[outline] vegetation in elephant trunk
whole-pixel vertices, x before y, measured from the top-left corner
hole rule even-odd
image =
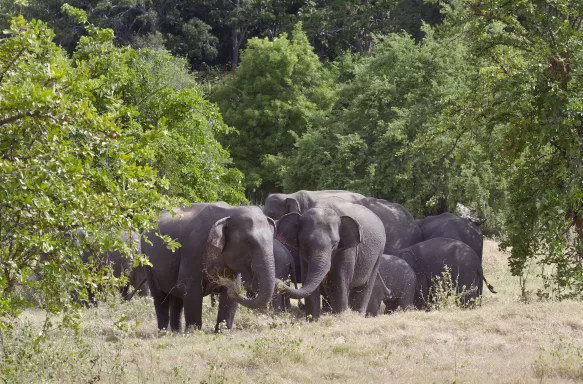
[[[232,285],[228,290],[228,294],[231,299],[240,304],[252,309],[256,309],[266,306],[271,300],[276,282],[275,277],[275,272],[273,251],[273,247],[270,243],[268,247],[260,246],[251,248],[251,263],[253,270],[254,276],[256,276],[259,284],[258,294],[253,298],[244,297],[236,292],[235,289],[237,284]]]
[[[300,289],[294,289],[290,287],[278,279],[278,286],[290,296],[297,299],[304,298],[312,294],[320,285],[330,270],[331,266],[331,249],[325,249],[314,254],[308,259],[307,266],[306,276]]]

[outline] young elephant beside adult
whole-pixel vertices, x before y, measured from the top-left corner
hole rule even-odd
[[[440,237],[455,239],[465,243],[471,247],[481,262],[483,250],[483,236],[478,226],[468,219],[457,216],[447,212],[439,215],[426,217],[415,221],[421,230],[423,240],[427,240]]]
[[[373,288],[385,242],[385,235],[381,221],[377,216],[365,207],[347,202],[339,198],[322,199],[313,207],[302,214],[290,213],[282,217],[278,223],[277,237],[290,246],[298,249],[298,253],[302,261],[302,288],[295,290],[280,282],[280,288],[294,298],[306,298],[305,308],[306,316],[316,319],[320,316],[320,285],[327,292],[333,313],[339,313],[350,308],[365,315],[371,293]]]
[[[332,197],[339,197],[349,202],[353,202],[366,198],[363,195],[349,191],[339,190],[327,190],[315,191],[302,190],[289,194],[277,193],[271,194],[266,198],[263,211],[268,216],[275,220],[279,220],[283,216],[288,213],[302,213],[309,209],[314,207],[319,200],[326,199]]]
[[[212,292],[219,293],[219,308],[215,330],[218,331],[220,323],[225,322],[227,328],[231,329],[238,303],[251,308],[259,308],[267,305],[271,300],[275,283],[275,275],[273,249],[274,222],[264,215],[258,207],[252,206],[232,207],[224,203],[207,203],[203,206],[195,203],[188,207],[175,208],[173,212],[164,211],[159,218],[157,231],[150,231],[142,241],[142,248],[152,264],[147,270],[148,280],[155,307],[159,329],[167,329],[169,324],[172,330],[177,331],[181,330],[181,314],[183,308],[186,326],[194,326],[198,328],[202,327],[202,298]],[[243,278],[247,290],[252,290],[253,275],[257,274],[258,290],[256,297],[250,298],[242,296],[236,292],[234,286],[228,288],[219,286],[217,279],[221,276]],[[173,252],[157,234],[158,230],[161,235],[166,235],[182,245]]]
[[[273,240],[274,247],[275,271],[276,280],[277,279],[284,281],[289,278],[294,285],[295,289],[297,289],[297,283],[299,280],[297,274],[296,275],[295,263],[291,253],[281,242],[276,239]],[[291,308],[290,298],[288,294],[275,292],[272,301],[272,305],[275,312],[289,311]]]
[[[426,309],[431,299],[430,294],[433,288],[436,277],[441,277],[447,266],[451,272],[451,281],[456,285],[456,294],[462,294],[461,300],[463,304],[469,304],[482,295],[483,289],[483,282],[487,282],[484,276],[480,260],[470,246],[458,240],[446,238],[433,238],[401,250],[397,252],[397,256],[406,261],[415,272],[417,277],[417,288],[415,296],[415,306],[420,309]],[[493,291],[492,287],[487,283],[489,289]]]
[[[381,302],[385,303],[385,314],[389,314],[400,308],[406,310],[414,308],[415,302],[414,302],[417,285],[417,278],[415,272],[406,261],[396,256],[384,254],[381,258],[379,269],[374,288],[368,305],[367,312],[367,316],[379,316]]]
[[[408,247],[423,240],[422,231],[415,222],[414,218],[408,210],[399,204],[390,202],[386,200],[369,197],[354,202],[369,209],[379,217],[384,226],[386,237],[386,241],[384,251],[385,254],[393,254],[400,249]]]

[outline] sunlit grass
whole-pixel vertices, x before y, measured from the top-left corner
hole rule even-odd
[[[300,383],[342,382],[371,383],[482,382],[486,383],[580,382],[583,377],[583,303],[574,301],[524,303],[519,300],[520,290],[517,279],[509,275],[505,255],[499,252],[495,243],[486,241],[484,253],[484,269],[486,276],[499,292],[496,296],[486,291],[481,307],[469,310],[454,308],[429,312],[399,312],[392,315],[364,319],[353,313],[322,317],[317,323],[306,323],[297,308],[290,314],[257,313],[240,307],[235,320],[235,329],[218,335],[213,334],[216,310],[205,300],[202,330],[181,334],[158,334],[151,299],[141,299],[126,303],[105,303],[84,313],[81,328],[76,337],[72,331],[53,329],[36,352],[24,347],[12,371],[1,378],[18,382],[101,383],[217,383],[226,382],[263,383]],[[4,341],[6,350],[15,350],[39,330],[44,321],[44,313],[29,309],[22,318],[20,327],[21,341],[13,337]],[[532,280],[533,290],[539,282]]]

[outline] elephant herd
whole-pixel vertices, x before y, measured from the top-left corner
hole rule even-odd
[[[417,220],[401,205],[342,190],[312,191],[303,190],[290,194],[269,194],[262,209],[256,206],[232,206],[226,203],[197,203],[162,212],[158,221],[158,228],[141,237],[140,248],[152,265],[131,270],[133,291],[149,292],[153,299],[159,329],[182,330],[182,312],[185,326],[202,327],[203,297],[211,294],[219,296],[218,312],[215,330],[224,322],[230,330],[239,304],[253,309],[262,308],[271,302],[275,311],[289,310],[291,298],[299,299],[308,319],[317,320],[323,310],[338,313],[351,309],[365,316],[378,316],[383,301],[387,314],[398,309],[426,309],[431,302],[434,279],[445,271],[449,273],[463,304],[472,304],[482,293],[484,282],[495,293],[484,277],[482,266],[483,237],[478,227],[467,219],[446,213]],[[161,237],[169,237],[181,245],[175,249],[170,249]]]

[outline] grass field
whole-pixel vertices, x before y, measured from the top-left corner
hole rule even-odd
[[[277,316],[241,310],[237,313],[235,329],[219,335],[213,334],[215,310],[205,301],[204,330],[188,334],[158,336],[152,302],[145,298],[128,303],[104,304],[85,312],[77,336],[70,330],[52,329],[47,340],[35,348],[25,342],[42,328],[44,320],[43,312],[31,310],[23,314],[19,332],[4,341],[7,352],[19,350],[18,362],[1,373],[0,381],[78,383],[319,383],[323,382],[378,383],[568,383],[583,382],[583,303],[574,301],[520,303],[518,280],[509,274],[505,255],[498,251],[496,242],[486,241],[484,252],[484,270],[487,278],[500,292],[496,295],[486,292],[481,308],[471,310],[451,309],[429,312],[408,312],[374,318],[362,318],[352,313],[335,316],[325,316],[316,323],[306,323],[299,312]]]

